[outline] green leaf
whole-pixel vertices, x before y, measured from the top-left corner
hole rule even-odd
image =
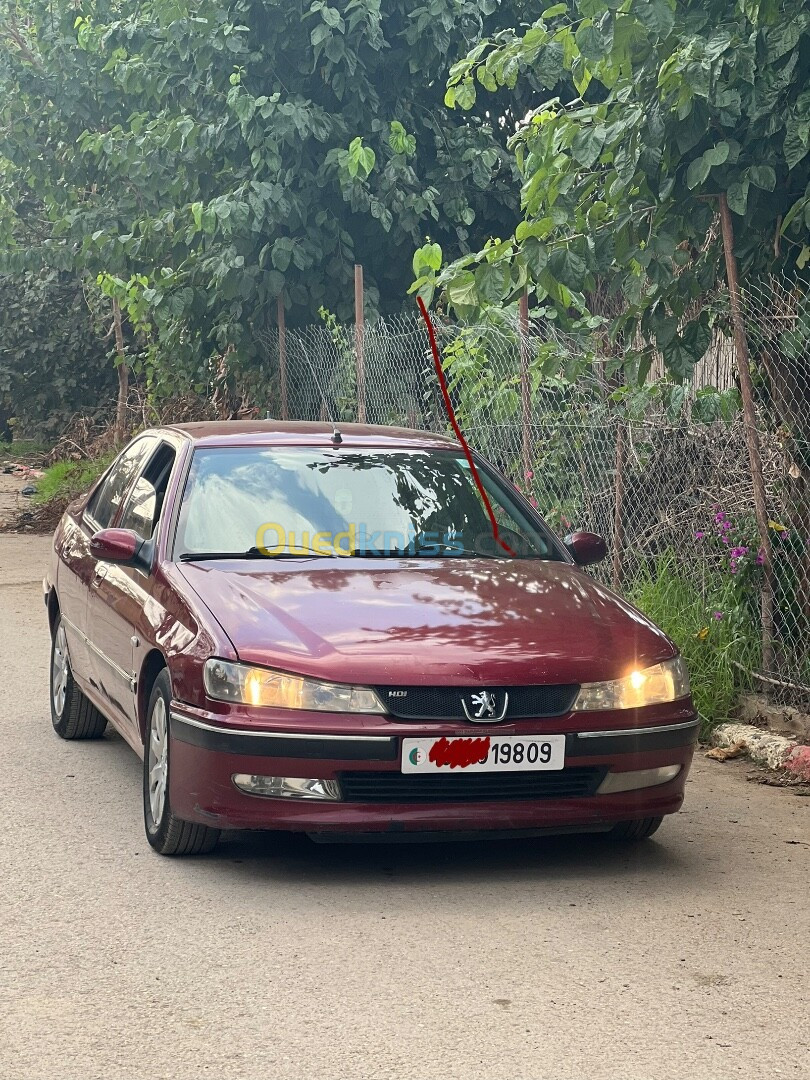
[[[466,271],[448,285],[446,290],[449,302],[456,306],[475,308],[480,304],[476,288],[475,279],[473,272]]]
[[[331,28],[337,28],[342,34],[345,29],[344,21],[337,9],[325,6],[321,10],[321,17],[324,23]]]
[[[766,165],[759,165],[757,166],[751,166],[748,171],[750,182],[759,188],[768,191],[773,191],[776,184],[776,175],[773,167]]]
[[[686,175],[686,181],[687,187],[691,190],[697,187],[707,179],[710,171],[710,163],[706,161],[705,156],[701,155],[690,163]]]
[[[530,236],[522,243],[522,248],[529,273],[536,282],[547,266],[548,260],[548,252],[546,246],[536,237]]]
[[[598,61],[604,59],[608,51],[609,42],[601,31],[589,21],[584,21],[578,28],[575,35],[576,43],[583,57],[589,60]]]
[[[788,169],[791,170],[802,161],[810,149],[810,116],[801,118],[791,115],[787,120],[783,151]]]
[[[566,245],[552,251],[548,261],[548,269],[557,282],[576,292],[582,291],[584,279],[587,273],[587,268],[583,259]]]
[[[541,14],[542,19],[546,20],[566,13],[568,9],[566,3],[557,3],[545,9]]]
[[[191,206],[191,211],[195,226],[198,230],[202,230],[202,226],[203,206],[202,202],[194,202]]]
[[[730,185],[727,191],[727,201],[730,209],[737,215],[742,216],[746,215],[749,186],[749,180],[746,176]]]
[[[650,35],[660,40],[667,38],[672,31],[675,17],[674,12],[667,0],[633,0],[631,11],[634,17],[646,28]]]
[[[571,153],[575,160],[585,168],[590,168],[598,159],[604,146],[607,129],[601,125],[581,127],[574,138],[571,148]]]
[[[728,141],[722,141],[704,152],[703,157],[706,162],[711,166],[718,166],[724,164],[729,156],[730,147]]]
[[[294,245],[292,239],[288,237],[278,237],[273,245],[271,256],[272,263],[275,269],[282,273],[286,272],[290,264]]]

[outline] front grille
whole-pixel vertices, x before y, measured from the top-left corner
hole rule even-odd
[[[471,687],[453,686],[429,687],[407,686],[384,686],[375,688],[388,713],[395,718],[406,720],[457,720],[466,719],[461,699],[465,699],[472,712],[472,696],[484,689],[494,693],[498,711],[501,711],[504,695],[508,693],[508,705],[504,719],[550,717],[562,715],[570,711],[579,690],[579,684],[562,684],[509,687]]]
[[[408,775],[391,772],[349,772],[340,774],[341,788],[345,802],[366,803],[402,803],[481,802],[501,800],[561,799],[593,796],[607,771],[606,767],[574,767],[557,771],[424,775]]]

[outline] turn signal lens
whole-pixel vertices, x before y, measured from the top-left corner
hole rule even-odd
[[[685,663],[680,656],[642,670],[635,670],[619,680],[582,685],[574,707],[574,711],[620,710],[673,702],[688,696],[690,692],[689,678]]]
[[[276,671],[213,658],[207,661],[204,668],[204,684],[207,695],[217,700],[259,707],[270,707],[298,710],[361,713],[384,713],[383,706],[372,689],[333,684]]]

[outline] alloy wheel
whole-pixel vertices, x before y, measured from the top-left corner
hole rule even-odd
[[[162,697],[158,696],[155,700],[150,719],[148,756],[148,790],[151,815],[155,828],[159,827],[162,818],[165,804],[168,770],[168,730],[166,705]]]
[[[54,644],[52,664],[52,692],[54,709],[57,717],[61,717],[64,712],[68,682],[70,673],[70,668],[66,636],[64,625],[60,622],[56,632]]]

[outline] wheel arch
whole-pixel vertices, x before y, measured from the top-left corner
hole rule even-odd
[[[162,652],[155,648],[147,654],[142,665],[137,690],[137,711],[141,742],[145,741],[148,705],[154,685],[161,671],[169,669],[166,660]]]
[[[55,587],[51,586],[47,598],[47,615],[51,637],[53,637],[55,628],[56,620],[60,610],[60,606]]]

